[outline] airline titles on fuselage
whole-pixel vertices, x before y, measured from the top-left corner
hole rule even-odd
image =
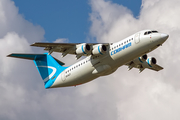
[[[111,55],[113,55],[127,48],[131,46],[131,42],[127,44],[111,52]]]
[[[133,38],[130,39],[126,41],[126,40],[121,43],[117,45],[117,49],[116,46],[112,47],[111,50],[110,49],[111,53],[110,54],[111,56],[131,46],[132,46],[132,43],[131,42],[133,40]],[[124,46],[122,46],[124,42],[125,45]],[[128,44],[126,44],[127,42]],[[114,48],[115,50],[113,50]],[[111,51],[112,49],[113,51]],[[129,42],[129,43],[128,43]],[[122,46],[122,47],[121,46]]]

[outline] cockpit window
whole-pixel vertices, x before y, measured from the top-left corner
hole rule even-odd
[[[146,35],[153,33],[150,31],[148,31],[143,34]]]
[[[151,34],[153,32],[149,31],[148,30],[148,34]]]
[[[158,33],[158,31],[152,31],[152,33]]]
[[[158,33],[158,31],[148,31],[143,34],[146,35],[153,33]]]

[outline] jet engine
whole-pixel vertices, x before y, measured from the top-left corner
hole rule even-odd
[[[107,47],[105,45],[99,44],[95,46],[94,45],[92,52],[93,55],[102,55],[106,53],[107,49]]]
[[[149,57],[146,61],[150,67],[151,67],[157,63],[156,59],[153,57]]]
[[[84,43],[82,44],[76,45],[76,53],[77,55],[88,54],[91,50],[91,46],[88,44]]]
[[[133,63],[137,64],[141,64],[145,61],[147,60],[147,55],[146,54],[142,56],[138,58],[137,57],[134,61],[133,59]]]

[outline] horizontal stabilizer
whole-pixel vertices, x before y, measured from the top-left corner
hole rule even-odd
[[[37,55],[39,56],[37,57],[42,57],[47,55],[43,54],[23,54],[19,53],[21,54],[17,53],[19,54],[13,53],[7,56],[8,57],[13,57],[18,58],[31,60],[35,60]]]
[[[45,56],[47,56],[45,55],[49,53],[41,54],[29,54],[17,53],[13,53],[7,56],[8,57],[12,57],[24,59],[31,60],[38,60],[36,59],[41,58]],[[53,57],[61,66],[65,65],[66,64]]]

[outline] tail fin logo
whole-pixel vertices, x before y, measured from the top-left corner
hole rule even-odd
[[[43,81],[46,82],[54,76],[57,70],[55,67],[49,66],[37,66],[39,67],[48,68],[53,70],[50,75],[46,77]]]

